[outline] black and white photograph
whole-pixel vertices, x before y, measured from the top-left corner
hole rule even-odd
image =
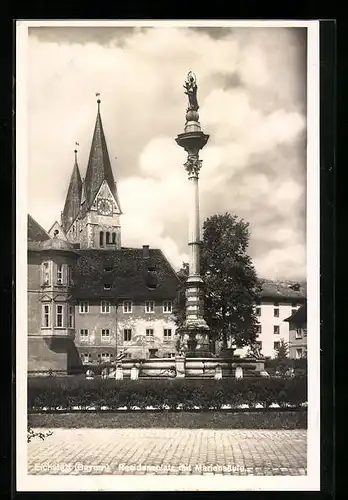
[[[17,271],[16,321],[17,491],[151,491],[320,490],[319,353],[319,21],[17,21],[16,113],[17,229],[16,263]]]

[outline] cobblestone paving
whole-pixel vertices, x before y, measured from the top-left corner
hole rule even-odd
[[[28,474],[110,474],[189,474],[264,475],[307,475],[306,430],[258,430],[140,429],[52,429],[53,434],[43,441],[37,438],[28,444]],[[48,429],[36,429],[46,433]]]

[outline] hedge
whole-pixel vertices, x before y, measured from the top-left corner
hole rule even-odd
[[[296,359],[288,358],[274,358],[270,359],[265,359],[265,369],[271,376],[277,372],[283,373],[290,368],[293,368],[295,372],[295,375],[300,376],[306,376],[307,372],[307,359],[305,358]]]
[[[248,405],[251,409],[258,405],[268,408],[273,404],[277,404],[281,407],[299,407],[307,402],[307,379],[303,377],[298,377],[290,379],[255,379],[189,380],[185,379],[165,380],[139,380],[135,381],[127,380],[118,381],[107,379],[97,379],[89,380],[79,377],[61,378],[48,377],[28,379],[28,412],[36,412],[43,409],[73,411],[75,406],[87,411],[91,406],[100,411],[103,406],[114,412],[123,406],[130,410],[136,407],[143,409],[150,406],[160,409],[175,410],[179,407],[184,410],[190,410],[198,407],[204,410],[211,409],[219,410],[224,405],[230,405],[233,409],[243,405]]]

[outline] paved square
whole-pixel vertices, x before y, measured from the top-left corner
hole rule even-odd
[[[200,474],[259,475],[305,475],[307,471],[307,432],[303,430],[247,430],[169,429],[87,429],[52,429],[54,434],[44,439],[34,438],[28,445],[28,474],[111,474]],[[34,429],[46,433],[48,429]]]

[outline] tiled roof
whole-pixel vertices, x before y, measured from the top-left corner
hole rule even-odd
[[[28,242],[32,241],[41,242],[39,241],[44,241],[50,239],[50,237],[48,233],[37,223],[33,217],[28,214]]]
[[[143,300],[147,299],[152,300],[171,299],[175,298],[180,283],[174,270],[159,249],[149,249],[149,258],[144,258],[142,248],[122,248],[118,250],[76,250],[80,256],[76,264],[73,274],[74,288],[71,293],[78,299],[84,298],[89,299],[101,297],[108,298],[125,298]],[[107,284],[110,289],[104,289]]]
[[[62,221],[63,227],[66,232],[68,231],[78,215],[80,210],[81,197],[82,191],[82,182],[80,173],[78,165],[76,161],[75,161],[69,185],[65,203],[62,215]]]
[[[305,304],[298,309],[289,317],[284,320],[290,323],[301,325],[306,323],[307,321],[307,305]]]
[[[102,124],[101,117],[98,104],[98,110],[89,158],[86,174],[85,181],[86,196],[88,208],[92,206],[94,200],[104,180],[106,180],[118,206],[120,208],[116,185],[114,179],[109,157],[107,146]]]
[[[268,280],[264,279],[260,279],[262,289],[261,294],[261,298],[278,299],[292,299],[305,300],[307,293],[306,286],[306,282],[290,281],[292,280],[284,281]]]
[[[44,251],[53,250],[66,251],[75,253],[73,245],[67,241],[59,238],[54,237],[44,241],[28,241],[28,251]]]

